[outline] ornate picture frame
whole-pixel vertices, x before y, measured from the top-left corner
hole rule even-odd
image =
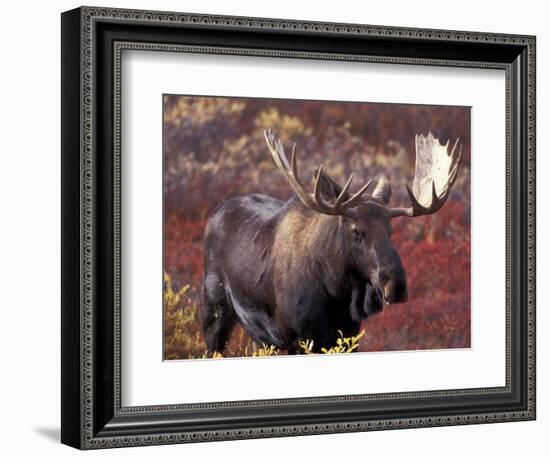
[[[81,449],[88,449],[236,439],[484,423],[535,419],[535,64],[535,37],[528,36],[255,18],[82,7],[62,14],[62,406],[62,443]],[[121,55],[124,50],[145,50],[239,56],[285,57],[303,59],[493,69],[504,70],[506,77],[506,190],[506,257],[506,386],[389,393],[160,405],[124,406],[121,401],[121,210]]]

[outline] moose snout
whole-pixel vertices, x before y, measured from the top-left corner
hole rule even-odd
[[[383,288],[384,298],[387,303],[402,303],[406,302],[408,298],[408,294],[406,282],[406,278],[392,278],[386,282]]]
[[[408,295],[406,273],[399,256],[396,250],[391,246],[385,245],[386,249],[383,251],[385,255],[379,257],[380,261],[378,273],[378,282],[379,289],[383,296],[385,303],[403,303],[407,301]]]

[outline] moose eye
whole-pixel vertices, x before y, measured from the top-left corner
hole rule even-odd
[[[355,227],[352,228],[352,233],[354,242],[359,243],[361,243],[364,238],[365,233],[357,228]]]

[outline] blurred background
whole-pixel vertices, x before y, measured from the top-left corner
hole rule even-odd
[[[205,351],[199,317],[202,300],[203,263],[203,233],[208,218],[219,203],[232,196],[260,192],[285,200],[292,196],[292,191],[271,159],[263,135],[263,130],[271,127],[289,151],[296,141],[299,166],[304,181],[312,177],[314,168],[321,164],[329,175],[342,184],[353,171],[357,188],[369,178],[384,172],[391,182],[393,194],[390,206],[409,206],[404,182],[412,183],[415,159],[414,134],[432,132],[442,143],[459,138],[463,145],[463,157],[458,179],[445,206],[435,215],[413,218],[397,218],[393,220],[394,232],[392,239],[402,259],[408,277],[409,297],[408,303],[391,306],[363,323],[364,336],[359,343],[359,351],[373,351],[460,348],[470,347],[470,107],[465,107],[211,97],[164,95],[164,265],[165,279],[164,302],[164,359],[203,358]],[[258,353],[245,331],[237,325],[226,352],[225,356],[244,356]]]

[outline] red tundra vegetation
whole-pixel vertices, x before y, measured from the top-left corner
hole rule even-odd
[[[400,255],[407,274],[409,297],[408,303],[389,306],[363,323],[361,337],[357,342],[359,351],[373,351],[462,348],[470,346],[470,109],[464,107],[207,97],[165,95],[164,100],[164,263],[165,279],[164,304],[164,359],[200,358],[206,354],[199,319],[202,303],[203,259],[203,235],[207,219],[217,205],[232,196],[258,192],[287,200],[293,193],[273,162],[265,144],[263,129],[272,128],[285,144],[297,143],[301,170],[312,177],[314,167],[322,163],[326,172],[341,184],[352,171],[359,182],[384,172],[393,187],[392,205],[406,206],[405,182],[412,183],[415,159],[414,134],[431,132],[443,142],[460,138],[463,148],[463,157],[458,179],[445,206],[433,216],[393,219],[394,232],[392,239]],[[237,325],[224,356],[272,355],[282,353],[274,348],[256,347],[242,328]]]

